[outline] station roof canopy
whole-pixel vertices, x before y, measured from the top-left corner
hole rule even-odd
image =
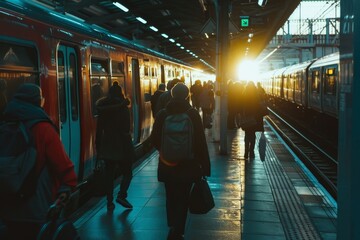
[[[97,25],[107,29],[113,33],[120,35],[185,62],[192,66],[207,70],[213,70],[216,66],[216,25],[217,19],[216,14],[217,8],[215,3],[222,0],[116,0],[62,0],[36,0],[40,3],[61,12],[71,14],[82,19],[88,23]],[[247,56],[255,58],[269,42],[276,33],[283,25],[300,2],[300,0],[229,0],[229,14],[230,18],[229,29],[230,48],[229,53],[234,57],[241,59],[247,50]],[[126,7],[125,11],[119,8],[117,3]],[[263,6],[259,6],[259,2],[263,2]],[[252,37],[249,43],[249,33]]]

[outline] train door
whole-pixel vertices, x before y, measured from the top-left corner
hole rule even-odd
[[[80,120],[78,95],[79,91],[78,86],[78,70],[77,63],[78,57],[74,48],[62,45],[60,45],[58,49],[57,56],[58,86],[59,105],[60,123],[60,133],[61,139],[67,153],[74,164],[76,173],[79,174],[80,158]]]
[[[141,132],[140,131],[140,114],[139,116],[140,108],[140,98],[139,100],[140,94],[140,80],[139,63],[138,59],[131,58],[131,68],[132,94],[131,92],[132,96],[131,102],[132,100],[132,109],[133,129],[133,140],[134,144],[139,143],[140,139]]]

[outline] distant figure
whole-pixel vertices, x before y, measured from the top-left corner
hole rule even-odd
[[[257,82],[257,87],[260,99],[260,100],[264,102],[265,105],[267,101],[266,93],[263,87],[262,87],[260,82]]]
[[[3,118],[3,112],[7,104],[7,99],[6,92],[7,84],[5,80],[4,79],[0,79],[0,122]]]
[[[194,84],[190,87],[191,98],[192,106],[199,111],[200,109],[200,98],[202,90],[201,82],[200,80],[196,80]]]
[[[253,82],[251,81],[247,83],[247,84],[244,90],[243,96],[243,100],[242,117],[250,117],[256,120],[254,124],[255,125],[244,128],[242,127],[245,132],[245,136],[244,140],[245,144],[245,152],[244,157],[247,158],[249,157],[254,159],[255,155],[254,150],[256,137],[255,134],[256,131],[264,132],[263,121],[263,115],[261,111],[261,101],[258,90]]]
[[[234,87],[236,86],[234,82],[230,81],[228,85],[228,97],[227,104],[228,112],[227,123],[227,127],[228,129],[232,129],[237,128],[235,119],[237,110],[237,106],[236,97],[241,94],[241,92],[237,92],[237,89]]]
[[[172,97],[171,96],[171,90],[173,86],[177,84],[180,80],[176,78],[173,78],[175,79],[169,81],[167,84],[167,91],[162,94],[161,95],[158,100],[158,102],[156,106],[156,112],[158,112],[166,106]]]
[[[202,111],[203,127],[206,128],[211,128],[212,126],[212,114],[215,108],[215,98],[213,90],[213,85],[208,83],[204,82],[202,91],[200,97],[200,106]]]
[[[160,152],[158,167],[158,180],[165,183],[166,199],[167,223],[170,229],[167,239],[183,239],[183,235],[185,230],[189,201],[190,192],[194,182],[198,180],[203,176],[210,176],[210,163],[207,145],[201,119],[198,111],[191,107],[187,100],[189,93],[188,87],[185,84],[179,83],[172,88],[171,93],[173,97],[167,105],[165,109],[161,110],[156,117],[151,137],[152,142],[157,150],[161,150],[163,132],[163,128],[166,118],[178,114],[187,114],[191,120],[193,128],[193,145],[191,149],[193,149],[193,159],[182,159],[176,164],[169,165],[167,161],[161,157],[162,153]]]
[[[109,91],[108,96],[99,100],[97,103],[97,108],[99,115],[97,125],[96,139],[97,157],[104,160],[107,174],[107,184],[106,188],[107,194],[107,207],[108,211],[114,210],[115,206],[113,202],[113,194],[115,171],[116,167],[119,167],[122,174],[123,175],[120,186],[120,190],[117,196],[116,201],[124,207],[129,208],[133,207],[127,200],[127,192],[131,182],[132,176],[132,165],[135,160],[135,153],[130,132],[130,112],[128,107],[131,102],[126,98],[125,98],[121,87],[115,81]]]
[[[0,204],[0,215],[7,227],[7,239],[35,239],[40,230],[41,224],[45,222],[47,213],[50,206],[57,198],[65,203],[69,197],[72,189],[76,186],[77,180],[73,164],[67,155],[59,136],[57,129],[43,109],[44,101],[40,87],[34,84],[25,83],[20,86],[10,101],[5,109],[4,114],[5,121],[21,121],[30,129],[37,152],[35,170],[39,175],[35,193],[29,198],[20,203],[17,201],[6,204]]]
[[[158,101],[159,98],[161,94],[163,94],[165,91],[165,85],[164,83],[160,83],[157,90],[154,93],[151,97],[150,101],[151,103],[151,108],[153,117],[155,118],[155,117],[157,113],[156,108]]]

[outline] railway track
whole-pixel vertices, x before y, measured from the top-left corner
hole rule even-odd
[[[320,143],[318,138],[314,139],[310,134],[305,134],[311,132],[309,129],[305,130],[300,127],[296,124],[296,128],[282,116],[279,115],[271,109],[269,109],[270,113],[267,117],[268,122],[274,127],[284,140],[297,155],[300,159],[314,175],[318,180],[331,195],[335,199],[337,199],[337,160],[336,153],[337,151],[336,146],[330,146],[322,142]]]

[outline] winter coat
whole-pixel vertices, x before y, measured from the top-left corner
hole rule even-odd
[[[176,166],[172,167],[166,165],[161,161],[159,159],[158,168],[158,180],[164,182],[172,181],[179,182],[193,182],[197,180],[202,176],[210,176],[210,161],[207,144],[202,124],[202,121],[198,111],[191,107],[188,101],[174,98],[173,97],[165,108],[159,112],[155,121],[151,135],[151,140],[154,146],[157,150],[161,150],[161,144],[162,128],[166,117],[170,114],[177,114],[186,112],[189,116],[193,124],[194,136],[194,161],[189,163],[181,163]]]
[[[155,117],[158,111],[157,106],[158,101],[160,96],[165,92],[161,90],[157,90],[151,97],[150,101],[151,103],[151,108],[153,116],[154,117]]]
[[[242,127],[244,131],[264,131],[263,120],[264,113],[262,103],[256,87],[255,86],[253,87],[248,87],[244,90],[242,102],[242,108],[241,117],[252,117],[256,120],[256,124],[253,126],[245,128],[245,129]]]
[[[135,154],[131,136],[130,133],[130,113],[128,106],[130,103],[128,99],[114,98],[107,97],[100,99],[97,103],[97,109],[99,114],[97,123],[96,142],[97,156],[106,161],[114,161],[131,164],[135,161]]]
[[[36,171],[39,175],[36,192],[30,199],[20,204],[1,206],[5,208],[0,210],[1,216],[4,220],[11,221],[21,221],[36,222],[40,223],[45,221],[47,212],[51,204],[53,204],[59,193],[69,191],[77,185],[77,179],[73,164],[66,153],[63,145],[59,137],[58,132],[46,113],[40,108],[28,103],[13,99],[8,104],[4,112],[4,116],[6,120],[38,121],[32,126],[31,131],[37,152]]]
[[[171,91],[166,91],[160,95],[157,102],[156,109],[156,113],[157,113],[164,108],[165,108],[168,103],[171,99],[172,98],[171,93]]]

